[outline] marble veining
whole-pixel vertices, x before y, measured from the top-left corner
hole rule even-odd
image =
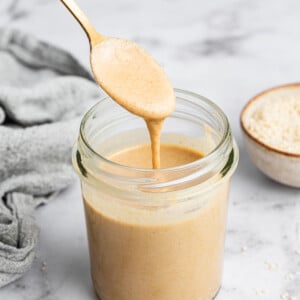
[[[232,56],[237,54],[240,52],[239,47],[240,43],[247,38],[247,35],[229,35],[219,38],[208,38],[204,40],[190,44],[184,50],[185,53],[190,52],[188,53],[197,56],[205,56],[224,55],[228,55]]]
[[[50,2],[49,0],[44,0],[26,1],[26,2],[19,0],[5,0],[1,2],[3,3],[0,7],[0,17],[1,15],[3,21],[5,20],[5,23],[3,22],[4,25],[6,23],[12,24],[14,20],[15,21],[20,19],[27,18],[34,9],[39,6],[44,5]]]
[[[225,252],[223,286],[217,300],[300,300],[300,190],[286,187],[272,181],[259,172],[250,161],[243,145],[239,123],[239,114],[245,102],[255,94],[274,85],[299,81],[300,25],[300,0],[225,0],[206,1],[154,0],[150,1],[124,0],[105,1],[78,0],[79,4],[84,8],[99,31],[108,36],[118,36],[133,39],[153,54],[166,70],[174,86],[200,93],[216,102],[227,114],[240,149],[240,163],[232,182]],[[19,300],[54,300],[77,299],[96,300],[89,275],[89,262],[83,211],[78,182],[53,201],[35,212],[41,230],[39,251],[33,267],[23,278],[0,290],[0,299]],[[8,25],[23,29],[44,40],[73,52],[88,67],[88,43],[82,31],[58,1],[44,0],[0,0],[0,26]]]

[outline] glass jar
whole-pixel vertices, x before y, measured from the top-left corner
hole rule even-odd
[[[177,103],[175,111],[165,122],[161,139],[162,143],[181,145],[203,152],[205,157],[191,163],[176,167],[156,170],[127,167],[110,161],[107,157],[119,150],[136,145],[150,143],[148,134],[144,120],[131,114],[107,97],[103,99],[86,113],[81,124],[78,142],[73,151],[73,163],[80,177],[86,217],[92,278],[97,295],[103,300],[209,300],[215,297],[220,287],[221,281],[228,196],[230,179],[237,165],[238,157],[238,149],[232,137],[230,127],[226,117],[219,107],[204,97],[182,90],[176,90]]]

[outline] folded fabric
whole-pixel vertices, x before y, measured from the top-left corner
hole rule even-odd
[[[69,53],[40,41],[15,29],[3,28],[0,32],[0,288],[22,276],[30,267],[35,255],[38,236],[38,228],[34,219],[34,209],[41,204],[47,202],[54,193],[68,186],[74,178],[74,174],[71,164],[71,148],[75,141],[81,116],[99,97],[101,93],[100,89],[93,81],[88,71]]]

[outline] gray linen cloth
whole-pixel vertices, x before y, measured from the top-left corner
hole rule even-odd
[[[93,81],[90,75],[78,62],[72,55],[60,49],[42,42],[17,30],[5,28],[0,30],[0,288],[22,276],[29,268],[35,256],[35,252],[38,239],[38,228],[34,218],[34,209],[48,200],[60,190],[66,187],[71,183],[75,176],[71,164],[71,149],[76,139],[80,119],[85,110],[98,98],[101,92],[99,88]]]

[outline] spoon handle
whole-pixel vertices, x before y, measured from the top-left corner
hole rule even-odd
[[[101,42],[106,39],[106,38],[97,32],[87,17],[76,3],[74,0],[60,0],[71,13],[79,23],[87,35],[90,42],[90,45],[93,46]]]

